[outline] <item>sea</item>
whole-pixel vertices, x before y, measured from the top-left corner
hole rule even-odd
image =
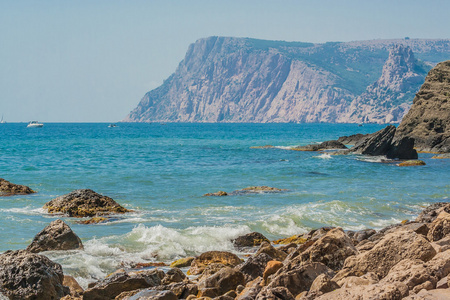
[[[346,230],[377,229],[406,220],[413,220],[426,205],[442,201],[449,201],[450,187],[450,159],[432,159],[433,154],[419,154],[419,158],[426,162],[426,166],[414,167],[399,167],[394,163],[384,163],[382,157],[368,157],[356,155],[331,155],[327,153],[291,151],[290,147],[322,142],[357,133],[371,133],[381,129],[385,125],[327,124],[290,124],[118,123],[116,128],[104,123],[47,123],[41,128],[27,128],[25,123],[0,124],[0,177],[17,184],[28,185],[37,194],[0,197],[0,252],[26,248],[38,232],[57,218],[64,220],[82,240],[85,250],[43,252],[46,256],[62,265],[65,274],[73,275],[85,288],[90,282],[103,278],[116,269],[139,263],[162,262],[169,264],[179,258],[198,255],[209,250],[231,251],[239,255],[246,255],[233,247],[232,239],[256,230],[272,240],[302,233],[324,226],[338,226]],[[113,217],[110,222],[86,225],[78,223],[79,219],[49,214],[41,208],[46,202],[77,189],[88,189],[110,197],[133,212]],[[204,194],[220,191],[233,192],[250,186],[269,186],[287,190],[279,193],[236,194],[223,197],[205,197]],[[251,148],[265,145],[275,146],[267,149]]]

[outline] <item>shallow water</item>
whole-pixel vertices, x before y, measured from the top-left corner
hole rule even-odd
[[[379,228],[406,219],[413,219],[425,205],[440,201],[447,201],[450,189],[450,160],[433,160],[429,154],[419,154],[427,166],[402,168],[392,164],[378,163],[380,159],[355,156],[335,156],[313,152],[289,151],[288,147],[324,141],[356,133],[368,133],[384,128],[380,125],[326,124],[120,124],[114,128],[108,128],[106,124],[64,124],[50,123],[41,128],[26,128],[26,124],[0,124],[0,176],[12,182],[29,186],[39,192],[30,196],[0,197],[0,251],[25,248],[36,234],[58,216],[45,214],[41,208],[47,201],[76,189],[89,188],[108,196],[135,212],[104,224],[82,225],[70,218],[62,218],[81,237],[86,251],[52,252],[45,254],[62,264],[65,272],[73,275],[85,285],[90,281],[101,278],[122,264],[155,261],[170,262],[177,258],[210,250],[234,250],[230,239],[252,231],[259,231],[271,239],[302,233],[321,226],[339,226],[349,230],[368,228]],[[288,192],[239,195],[224,197],[202,197],[203,194],[221,190],[229,192],[255,185],[264,185],[287,189]],[[251,149],[251,146],[275,145],[273,149]]]

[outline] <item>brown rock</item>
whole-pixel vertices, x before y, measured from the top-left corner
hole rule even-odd
[[[355,231],[349,231],[346,233],[353,241],[354,245],[356,245],[362,241],[367,239],[376,233],[376,231],[372,229],[363,229],[365,230]]]
[[[170,264],[171,269],[172,268],[176,267],[179,268],[186,267],[190,266],[192,262],[195,258],[193,257],[185,257],[187,258],[182,258],[175,261]]]
[[[331,299],[335,300],[364,299],[391,300],[400,300],[404,297],[408,295],[408,290],[407,286],[401,283],[396,283],[392,284],[378,284],[357,286],[350,288],[341,288],[329,293],[323,295],[316,298],[316,300],[327,300]]]
[[[267,288],[282,287],[286,287],[290,291],[292,295],[297,295],[302,292],[309,290],[309,289],[313,282],[319,275],[324,274],[331,277],[334,276],[334,272],[322,263],[313,262],[311,263],[306,263],[299,265],[295,266],[295,268],[287,269],[285,267],[281,268],[278,272],[271,276],[270,282],[267,286]]]
[[[427,261],[433,258],[437,254],[432,246],[423,236],[411,231],[399,230],[385,235],[372,249],[354,256],[348,257],[345,261],[343,268],[334,279],[336,281],[348,276],[360,276],[368,272],[374,272],[380,277],[386,276],[390,269],[401,260],[406,258],[419,259],[423,261]]]
[[[427,164],[421,160],[408,160],[403,162],[402,162],[398,164],[397,165],[401,167],[408,166],[422,166]]]
[[[190,269],[188,271],[188,275],[196,275],[201,274],[207,265],[214,263],[220,263],[229,266],[233,267],[241,263],[241,260],[234,254],[229,252],[219,251],[210,251],[204,253],[197,257],[192,261]]]
[[[70,294],[75,297],[80,295],[84,290],[79,284],[74,277],[68,275],[64,275],[63,282],[63,286],[65,286],[69,287],[70,291]]]
[[[271,245],[267,242],[263,242],[258,250],[254,256],[264,253],[268,255],[273,259],[277,260],[282,261],[287,257],[287,254],[285,252],[278,250]]]
[[[22,195],[34,193],[36,192],[34,191],[28,187],[23,185],[18,185],[10,182],[2,178],[0,178],[0,196]]]
[[[430,224],[429,229],[427,236],[430,241],[437,241],[443,238],[448,234],[450,233],[450,214],[444,211],[437,216],[437,218]]]
[[[36,253],[44,251],[59,250],[68,250],[83,249],[82,243],[80,239],[71,229],[68,225],[61,220],[57,219],[51,223],[40,232],[36,235],[31,243],[27,248],[27,250],[33,253]]]
[[[123,292],[152,287],[155,287],[161,284],[161,280],[165,275],[163,271],[157,269],[143,270],[141,271],[128,273],[124,272],[118,272],[97,283],[83,292],[83,300],[106,300],[113,299]]]
[[[266,268],[266,266],[272,259],[270,256],[264,253],[262,253],[248,258],[246,261],[235,267],[235,269],[239,271],[244,274],[246,278],[246,282],[251,281],[257,278],[258,277],[263,276],[263,274]]]
[[[429,223],[433,222],[442,211],[444,211],[448,213],[450,213],[450,203],[446,202],[438,202],[431,205],[430,205],[423,210],[416,219],[416,222]]]
[[[35,254],[25,250],[18,250],[16,251],[7,251],[0,255],[0,292],[11,299],[20,299],[29,300],[36,299],[49,300],[58,299],[70,293],[68,288],[63,286],[63,280],[64,278],[61,265],[53,262],[46,257],[41,255]]]
[[[280,287],[265,288],[256,296],[255,300],[293,300],[295,299],[291,292],[288,289],[284,287],[278,286]]]
[[[173,292],[168,290],[160,291],[156,290],[146,289],[141,291],[140,291],[132,296],[132,299],[149,300],[178,300],[178,298]],[[124,298],[124,300],[126,299],[128,298]]]
[[[263,279],[265,284],[267,284],[267,280],[270,275],[274,274],[280,269],[283,267],[283,263],[275,260],[273,260],[268,262],[266,267],[263,273]]]
[[[312,300],[323,294],[328,293],[340,288],[340,287],[337,283],[333,281],[325,274],[320,274],[314,281],[311,286],[309,291],[306,296],[302,297],[302,299],[307,300]]]
[[[47,209],[49,213],[62,213],[72,217],[92,217],[98,215],[106,215],[114,213],[124,213],[130,211],[120,205],[112,199],[106,196],[103,196],[89,189],[83,189],[81,190],[76,190],[68,194],[56,198],[45,204],[43,209]]]
[[[251,247],[260,246],[262,242],[266,241],[270,243],[270,242],[265,236],[260,233],[257,232],[253,232],[242,236],[240,236],[234,240],[233,241],[234,246],[239,248],[246,247]]]
[[[172,283],[176,283],[184,281],[187,277],[186,276],[179,268],[173,268],[169,270],[166,273],[165,277],[162,279],[161,284],[163,285],[167,285]]]
[[[229,267],[225,267],[213,275],[200,281],[198,284],[199,291],[203,291],[206,289],[214,289],[214,291],[218,293],[213,296],[222,295],[232,290],[235,290],[237,286],[242,284],[245,280],[245,276],[240,272],[236,270]],[[204,295],[204,293],[201,294]]]
[[[331,230],[324,236],[319,239],[310,247],[307,250],[300,254],[298,258],[303,262],[321,262],[333,270],[337,270],[341,269],[346,258],[354,255],[358,253],[352,241],[344,232],[341,228],[336,228]]]
[[[227,193],[223,191],[219,191],[214,193],[209,193],[202,195],[206,197],[209,196],[228,196],[228,193]]]
[[[375,284],[379,282],[378,275],[372,272],[369,272],[364,275],[359,277],[355,276],[350,276],[342,279],[336,283],[342,287],[340,288],[350,288],[354,286],[367,285]]]
[[[260,277],[248,283],[247,284],[244,289],[240,292],[236,298],[236,300],[254,300],[261,290],[262,289],[262,285],[261,285],[263,281],[262,277]],[[239,290],[239,285],[236,290]]]
[[[450,289],[436,289],[438,290],[434,290],[426,291],[428,290],[423,290],[414,295],[411,295],[405,298],[402,299],[407,300],[445,300],[450,299]]]

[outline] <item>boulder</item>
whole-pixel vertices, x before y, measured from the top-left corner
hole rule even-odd
[[[386,154],[386,157],[392,159],[396,158],[401,159],[417,159],[418,157],[417,151],[414,148],[414,144],[415,140],[413,138],[409,137],[403,137],[401,138],[393,141],[389,149]]]
[[[162,279],[161,284],[164,285],[169,285],[167,284],[182,282],[187,278],[185,274],[178,268],[173,268],[169,270],[166,273],[165,277]]]
[[[200,291],[204,291],[207,289],[212,292],[208,295],[214,295],[214,297],[222,295],[232,290],[235,290],[237,286],[242,284],[245,280],[244,274],[230,267],[225,267],[213,275],[202,280],[198,283],[198,287]],[[206,296],[206,292],[202,294]]]
[[[278,270],[278,272],[268,278],[270,282],[267,286],[268,289],[279,287],[286,287],[290,291],[292,295],[297,295],[302,292],[309,290],[313,282],[319,275],[324,274],[330,277],[334,276],[334,272],[328,267],[321,263],[316,262],[306,263],[300,265],[296,265],[294,268],[288,269],[284,267]]]
[[[188,271],[188,275],[197,275],[202,273],[207,265],[214,263],[220,263],[229,266],[233,267],[241,263],[241,259],[234,254],[229,252],[221,251],[210,251],[203,253],[192,261],[190,269]]]
[[[334,228],[325,235],[317,240],[315,243],[297,257],[302,262],[320,262],[335,271],[341,269],[344,264],[345,259],[350,256],[356,255],[358,252],[355,247],[352,240],[347,236],[341,228]]]
[[[429,226],[429,230],[427,236],[428,240],[433,241],[438,241],[443,238],[448,234],[450,233],[450,214],[444,211],[442,211],[437,217]]]
[[[186,267],[190,266],[192,262],[195,258],[196,257],[185,257],[187,258],[182,258],[175,261],[170,264],[170,267],[173,268],[177,267],[178,268]]]
[[[429,223],[433,222],[436,219],[440,212],[444,211],[448,213],[450,213],[450,203],[446,202],[438,202],[433,204],[432,204],[425,208],[419,215],[416,219],[415,222]]]
[[[236,289],[239,293],[237,297],[236,296],[236,300],[254,300],[261,290],[262,289],[262,285],[261,285],[263,280],[260,276],[258,278],[248,283],[243,290],[239,292],[240,288],[240,286],[239,285]]]
[[[424,161],[420,160],[406,160],[408,161],[404,161],[396,165],[401,167],[412,166],[422,166],[427,164]]]
[[[68,287],[63,286],[64,277],[61,265],[53,262],[46,257],[38,254],[35,254],[25,250],[19,250],[15,251],[7,251],[0,255],[0,292],[11,299],[38,299],[47,300],[59,299],[70,293]]]
[[[407,286],[401,283],[394,283],[392,284],[375,284],[369,285],[355,286],[351,288],[341,288],[331,292],[315,298],[315,300],[327,300],[334,299],[332,300],[366,299],[389,300],[400,300],[404,298],[402,297],[408,296],[409,292]]]
[[[233,242],[234,246],[238,248],[247,247],[251,247],[260,246],[263,241],[270,242],[265,236],[260,233],[256,232],[252,232],[242,236],[237,237]]]
[[[377,156],[386,155],[390,149],[393,138],[396,130],[396,126],[390,125],[385,128],[372,134],[368,138],[361,141],[351,148],[351,152],[358,154],[362,154],[366,155]]]
[[[277,260],[282,261],[287,257],[287,254],[285,252],[278,250],[271,245],[270,243],[266,242],[262,242],[260,247],[254,256],[264,253],[268,255],[273,259]]]
[[[334,279],[336,281],[349,276],[361,276],[368,272],[374,272],[381,278],[387,275],[390,269],[400,261],[407,258],[414,259],[419,259],[426,262],[432,259],[436,254],[435,250],[425,237],[412,231],[400,229],[391,233],[387,234],[371,249],[365,252],[347,258],[344,263],[343,269],[338,273]]]
[[[333,291],[340,288],[340,287],[337,283],[333,281],[325,274],[321,274],[315,279],[310,288],[308,293],[304,296],[299,299],[306,300],[311,300],[315,299],[319,296]]]
[[[83,189],[79,190],[76,190],[68,194],[56,198],[46,203],[43,207],[50,213],[61,213],[73,217],[92,217],[98,215],[106,215],[114,213],[122,213],[129,212],[129,210],[123,207],[109,197],[101,195],[89,189]]]
[[[1,196],[22,195],[36,193],[32,189],[26,186],[22,185],[18,185],[10,182],[2,178],[0,178],[0,196]]]
[[[152,287],[155,287],[161,284],[161,281],[165,275],[163,271],[156,269],[152,269],[150,270],[145,270],[127,273],[125,271],[112,273],[113,274],[101,281],[97,282],[84,291],[83,296],[83,300],[104,300],[113,299],[123,292]]]
[[[151,291],[149,290],[160,291],[171,291],[177,298],[178,299],[185,299],[191,295],[197,295],[198,293],[198,288],[196,284],[190,283],[187,281],[182,282],[174,283],[166,285],[161,285],[159,286],[146,289],[146,290]],[[143,298],[146,299],[148,298]]]
[[[336,283],[343,288],[350,288],[354,286],[367,285],[375,284],[379,282],[378,274],[377,276],[374,272],[369,272],[360,277],[354,276],[345,277]]]
[[[443,300],[450,299],[450,289],[438,289],[434,290],[422,290],[416,294],[403,298],[403,300]]]
[[[81,293],[82,294],[84,290],[79,284],[74,277],[68,275],[64,275],[63,282],[63,286],[67,286],[68,287],[70,291],[70,295],[74,296],[75,297],[79,297]]]
[[[263,276],[264,284],[267,284],[267,280],[270,275],[274,274],[280,269],[283,267],[283,263],[275,260],[273,260],[268,262],[265,269],[263,273]]]
[[[291,292],[286,288],[284,287],[274,287],[272,288],[265,288],[256,296],[255,300],[293,300],[295,299]]]
[[[44,251],[59,250],[74,250],[83,249],[82,243],[80,239],[71,229],[68,225],[61,220],[57,219],[51,223],[40,232],[36,235],[31,243],[27,248],[27,250],[33,253],[36,253]]]
[[[266,266],[272,259],[270,256],[264,253],[260,253],[260,254],[253,256],[249,257],[246,261],[235,267],[235,269],[239,271],[245,275],[246,279],[247,282],[255,279],[258,277],[263,276],[263,274],[266,268]]]
[[[351,238],[354,244],[355,245],[356,245],[362,241],[367,239],[369,238],[377,232],[373,229],[363,229],[365,230],[354,231],[350,231],[346,232],[346,233],[350,239]]]

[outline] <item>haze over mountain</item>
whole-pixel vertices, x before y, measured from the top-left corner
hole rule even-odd
[[[145,94],[140,103],[123,121],[130,122],[368,122],[384,123],[400,122],[410,107],[415,94],[423,83],[427,73],[436,63],[450,58],[450,39],[433,40],[415,39],[380,40],[326,43],[322,44],[260,40],[246,38],[210,37],[197,41],[189,47],[185,57],[176,70],[161,86]]]

